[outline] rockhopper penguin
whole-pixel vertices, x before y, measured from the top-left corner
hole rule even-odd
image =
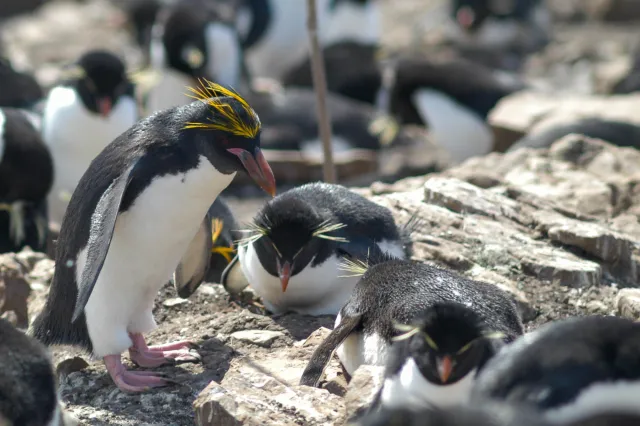
[[[334,329],[315,351],[301,378],[300,385],[317,386],[322,374],[335,350],[348,377],[362,364],[387,366],[384,385],[379,396],[382,403],[391,406],[431,404],[436,405],[448,405],[466,400],[477,371],[499,346],[514,339],[523,333],[523,327],[512,298],[492,284],[474,281],[449,271],[413,261],[389,260],[372,265],[351,265],[354,272],[363,274],[346,305],[341,309],[336,320]]]
[[[340,185],[321,183],[310,183],[284,192],[268,202],[256,215],[248,233],[238,244],[238,255],[223,274],[222,282],[230,292],[237,292],[242,289],[227,279],[233,269],[240,266],[248,283],[262,299],[268,310],[274,313],[293,312],[312,315],[335,315],[349,298],[358,277],[351,277],[339,268],[344,258],[354,261],[366,260],[370,254],[382,252],[401,258],[407,256],[409,248],[408,239],[396,224],[389,210]]]
[[[625,318],[592,316],[567,319],[546,324],[514,342],[490,360],[479,376],[472,393],[472,398],[489,398],[524,404],[542,411],[549,420],[563,424],[602,414],[633,414],[640,417],[640,324]]]
[[[80,346],[103,358],[110,375],[121,390],[135,392],[168,383],[155,373],[127,371],[121,362],[121,353],[128,348],[132,362],[144,367],[155,367],[169,362],[198,360],[188,352],[191,342],[181,342],[148,348],[143,335],[157,327],[151,311],[157,290],[168,281],[194,238],[199,238],[207,212],[215,199],[229,184],[238,171],[246,171],[268,194],[275,195],[275,178],[260,149],[260,120],[240,94],[205,80],[200,87],[190,89],[198,102],[158,112],[139,122],[112,142],[98,155],[80,181],[72,197],[63,222],[58,243],[55,272],[46,304],[33,326],[34,336],[46,344],[70,344]],[[198,267],[191,270],[194,275],[202,273]]]
[[[48,232],[47,195],[52,185],[54,172],[52,160],[49,150],[42,140],[33,115],[26,110],[0,107],[0,253],[9,252],[17,252],[27,245],[36,251],[45,251]]]
[[[45,347],[38,342],[16,329],[7,321],[0,317],[0,425],[17,426],[23,425],[36,426],[69,426],[76,423],[63,412],[57,397],[55,377],[49,354]]]
[[[52,154],[55,170],[54,183],[48,198],[50,214],[50,219],[56,226],[60,225],[70,197],[92,160],[112,141],[135,123],[138,118],[137,104],[134,98],[133,85],[127,76],[124,64],[119,58],[107,51],[97,50],[88,52],[81,56],[77,62],[66,70],[63,82],[50,91],[45,103],[42,130],[43,137]]]

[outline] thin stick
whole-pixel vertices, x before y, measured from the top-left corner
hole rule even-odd
[[[318,41],[317,32],[316,0],[307,0],[307,23],[311,52],[312,72],[313,82],[316,94],[317,100],[316,110],[318,119],[319,132],[323,145],[324,158],[323,171],[325,182],[332,183],[337,183],[335,167],[333,161],[331,137],[332,132],[331,123],[327,112],[326,101],[326,82],[324,60]]]

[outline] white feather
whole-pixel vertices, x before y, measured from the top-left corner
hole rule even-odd
[[[436,142],[450,153],[454,161],[460,162],[468,158],[489,153],[493,147],[493,134],[486,122],[475,112],[457,102],[452,98],[441,92],[424,88],[416,91],[412,96],[412,100],[416,108],[427,125]]]
[[[329,12],[329,16],[322,24],[320,34],[322,42],[325,45],[347,40],[365,43],[379,43],[381,32],[381,14],[379,1],[375,0],[369,0],[365,4],[361,4],[353,2],[342,2],[338,4],[334,10]]]
[[[55,171],[53,185],[48,197],[50,221],[60,224],[71,195],[80,179],[94,158],[111,142],[135,123],[138,117],[136,101],[128,96],[122,96],[114,106],[109,116],[104,118],[87,110],[76,91],[72,88],[59,86],[51,90],[46,103],[43,121],[43,139],[50,149]]]
[[[215,82],[226,86],[237,87],[239,82],[240,73],[241,53],[240,43],[237,35],[233,27],[217,23],[212,23],[207,26],[205,30],[205,38],[207,42],[208,69],[211,77]],[[185,89],[181,90],[184,94]]]
[[[545,416],[551,421],[563,424],[573,423],[584,418],[603,413],[623,413],[640,415],[640,406],[639,402],[640,388],[640,381],[619,381],[611,383],[599,382],[584,389],[574,401],[555,409],[545,411]]]
[[[1,108],[0,111],[0,163],[2,162],[3,154],[4,156],[5,146],[4,133],[6,121],[6,117],[3,110]]]
[[[111,244],[103,267],[85,309],[86,320],[95,355],[99,357],[121,353],[132,344],[127,332],[146,333],[157,327],[152,314],[153,303],[160,287],[168,281],[185,251],[195,235],[208,209],[220,192],[229,185],[235,174],[224,175],[216,170],[205,157],[201,156],[199,166],[182,174],[156,177],[134,202],[130,209],[118,216]],[[86,261],[86,247],[79,254],[76,260],[76,279],[79,280]]]
[[[464,403],[468,401],[471,389],[475,380],[476,370],[472,370],[466,376],[454,383],[446,385],[440,385],[429,382],[422,374],[418,368],[413,358],[408,358],[398,374],[384,381],[381,396],[381,401],[383,405],[393,408],[405,407],[412,408],[426,408],[430,406],[445,407]]]
[[[382,337],[375,333],[368,335],[358,332],[353,332],[345,340],[336,350],[336,354],[347,372],[351,375],[362,365],[367,365],[384,366],[387,360],[389,345]],[[334,328],[340,324],[342,315],[338,314]]]

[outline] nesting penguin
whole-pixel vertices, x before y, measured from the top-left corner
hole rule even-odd
[[[66,70],[64,81],[49,91],[44,108],[42,127],[43,138],[51,152],[56,172],[53,185],[48,197],[50,220],[58,227],[61,223],[70,197],[92,160],[112,141],[136,122],[138,118],[138,107],[134,95],[134,87],[127,75],[123,62],[115,55],[107,51],[93,50],[82,55],[77,62]]]
[[[155,373],[127,371],[121,361],[121,353],[128,348],[131,360],[141,367],[154,367],[168,363],[199,360],[197,356],[189,353],[190,341],[148,347],[143,335],[157,327],[152,314],[153,302],[158,289],[169,281],[193,239],[198,237],[209,208],[238,172],[247,172],[268,194],[275,195],[275,182],[273,174],[260,149],[260,120],[248,103],[238,94],[205,80],[201,87],[192,89],[196,102],[156,113],[140,121],[113,141],[97,156],[81,179],[72,197],[62,225],[58,242],[55,271],[46,305],[33,324],[33,335],[46,344],[70,344],[84,348],[103,360],[115,384],[123,391],[137,392],[168,383]],[[199,267],[191,270],[194,275],[202,273]]]
[[[362,364],[387,366],[384,384],[377,397],[383,406],[445,406],[463,402],[467,399],[476,375],[483,365],[500,347],[523,333],[523,328],[513,298],[493,285],[468,279],[452,272],[414,261],[388,260],[362,269],[363,275],[336,319],[334,330],[317,348],[304,371],[300,381],[300,385],[317,386],[327,364],[335,350],[348,378]]]
[[[340,185],[321,183],[311,183],[294,188],[279,195],[265,204],[255,217],[250,227],[250,232],[238,244],[238,255],[223,274],[222,283],[232,293],[241,290],[235,283],[228,279],[233,270],[240,266],[246,281],[261,298],[268,310],[274,313],[293,312],[312,315],[336,314],[348,299],[358,279],[341,270],[341,263],[346,259],[353,261],[362,261],[375,254],[387,253],[395,257],[404,258],[410,254],[411,247],[407,230],[398,228],[389,210]]]
[[[150,113],[167,108],[185,104],[185,87],[194,85],[198,78],[207,78],[224,86],[238,88],[241,79],[242,53],[239,39],[235,26],[233,6],[219,1],[195,0],[178,0],[164,7],[158,13],[152,30],[149,53],[151,66],[157,75],[157,80],[146,94],[146,110]]]
[[[568,423],[603,414],[627,414],[640,416],[640,324],[625,318],[592,316],[566,319],[546,324],[514,342],[489,361],[479,376],[472,393],[472,398],[503,400],[526,405],[542,411],[547,419],[557,423]]]
[[[21,109],[0,107],[0,253],[20,251],[24,246],[29,246],[35,251],[46,251],[48,231],[47,196],[52,186],[54,177],[53,162],[49,150],[42,140],[37,121],[32,113]]]
[[[69,426],[76,423],[62,411],[57,396],[56,381],[49,353],[43,345],[16,329],[7,321],[0,317],[0,424],[5,425],[62,426]]]
[[[525,53],[535,51],[541,48],[549,41],[552,23],[551,14],[543,0],[449,0],[449,12],[452,20],[450,25],[446,27],[448,37],[455,42],[464,47],[474,47],[490,49],[502,49]]]

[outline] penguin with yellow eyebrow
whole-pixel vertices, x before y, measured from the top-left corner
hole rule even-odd
[[[191,89],[195,103],[160,111],[140,121],[109,144],[93,161],[81,179],[72,196],[62,224],[58,241],[55,272],[45,307],[33,324],[32,334],[47,345],[62,344],[79,346],[104,360],[108,372],[119,389],[128,392],[139,392],[169,383],[165,378],[152,372],[127,370],[121,362],[121,353],[128,349],[130,358],[138,366],[151,368],[170,363],[199,361],[199,357],[188,350],[194,345],[187,341],[149,347],[143,335],[157,327],[151,311],[159,287],[170,280],[174,271],[183,270],[181,282],[187,283],[202,272],[202,264],[188,269],[181,261],[184,253],[200,240],[203,234],[210,242],[211,236],[207,213],[217,197],[231,182],[238,172],[247,173],[260,187],[273,196],[276,190],[273,173],[260,149],[261,124],[258,115],[238,93],[204,79],[199,87]]]

